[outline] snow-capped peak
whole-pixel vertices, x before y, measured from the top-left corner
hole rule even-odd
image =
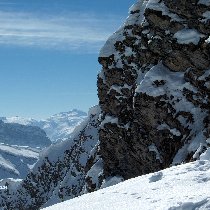
[[[6,123],[16,123],[20,124],[25,125],[37,126],[44,130],[52,142],[56,142],[58,141],[65,140],[70,137],[75,127],[81,123],[87,116],[87,113],[77,109],[73,109],[73,110],[65,112],[61,112],[57,114],[55,114],[46,119],[36,120],[32,118],[26,118],[17,116],[13,117],[1,117],[0,119]]]

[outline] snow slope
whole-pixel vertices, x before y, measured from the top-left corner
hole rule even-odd
[[[140,209],[149,210],[189,210],[198,209],[202,210],[210,209],[210,195],[209,191],[210,187],[210,163],[205,157],[201,160],[173,167],[157,172],[131,179],[119,184],[88,194],[86,194],[68,201],[43,209],[46,210],[58,210],[62,209],[69,210],[67,209],[76,210],[87,210],[85,209],[94,210],[142,210]],[[209,159],[209,155],[207,155],[207,159]]]
[[[17,116],[15,117],[2,117],[1,119],[6,123],[18,123],[24,125],[38,126],[39,127],[45,131],[47,135],[51,140],[53,142],[64,140],[71,137],[71,135],[75,127],[81,123],[87,116],[87,113],[84,112],[76,109],[74,109],[68,112],[63,112],[53,115],[50,117],[46,119],[42,120],[37,120],[30,118],[25,118]]]
[[[21,179],[25,178],[27,174],[28,174],[30,170],[37,161],[39,157],[39,152],[41,151],[37,149],[33,149],[29,147],[14,146],[8,145],[1,143],[0,146],[0,179],[10,178]],[[0,180],[1,184],[2,180]]]
[[[0,184],[5,181],[4,179],[12,178],[15,179],[24,179],[33,167],[36,162],[38,161],[39,157],[39,152],[44,148],[52,144],[44,131],[38,127],[34,126],[25,125],[21,125],[16,123],[5,123],[0,120]],[[8,181],[11,183],[16,183],[16,181]]]

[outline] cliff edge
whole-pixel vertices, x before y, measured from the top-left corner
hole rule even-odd
[[[121,175],[126,179],[162,169],[170,166],[197,159],[200,153],[205,150],[210,142],[210,38],[210,2],[201,0],[175,0],[156,0],[144,1],[140,0],[130,8],[130,14],[123,26],[110,37],[100,52],[99,61],[102,66],[101,72],[98,78],[98,94],[102,111],[102,121],[99,133],[101,153],[104,164],[104,170],[105,176]]]

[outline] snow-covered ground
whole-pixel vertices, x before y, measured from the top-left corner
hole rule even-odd
[[[68,201],[43,209],[45,210],[58,210],[62,209],[69,210],[134,210],[202,210],[210,209],[210,161],[206,160],[210,157],[210,151],[207,151],[206,155],[202,155],[200,160],[193,162],[176,166],[157,172],[131,179],[113,186],[88,194],[86,194]]]
[[[22,146],[12,145],[8,145],[1,143],[0,144],[0,184],[2,181],[1,179],[11,178],[18,179],[18,178],[22,179],[26,177],[26,176],[33,167],[36,162],[37,162],[39,158],[39,154],[40,150],[33,148]]]

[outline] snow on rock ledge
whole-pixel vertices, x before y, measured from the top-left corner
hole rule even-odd
[[[198,5],[192,0],[175,1],[171,0],[150,0],[148,1],[138,1],[130,10],[130,14],[125,23],[115,34],[108,39],[99,56],[99,61],[102,66],[102,71],[98,78],[98,91],[99,101],[102,111],[101,118],[103,122],[99,131],[100,141],[100,150],[104,164],[104,173],[106,177],[115,176],[121,176],[126,179],[159,170],[174,165],[198,159],[200,155],[208,146],[206,141],[210,136],[210,78],[208,74],[210,67],[209,41],[210,31],[208,18],[210,10],[208,6],[208,1],[199,1]]]
[[[199,43],[200,39],[204,37],[202,34],[198,33],[198,31],[193,29],[183,29],[179,31],[174,34],[174,38],[176,38],[178,43],[181,44],[188,44],[192,43],[196,45]]]
[[[198,4],[202,4],[208,6],[210,6],[210,0],[199,0],[198,3]]]

